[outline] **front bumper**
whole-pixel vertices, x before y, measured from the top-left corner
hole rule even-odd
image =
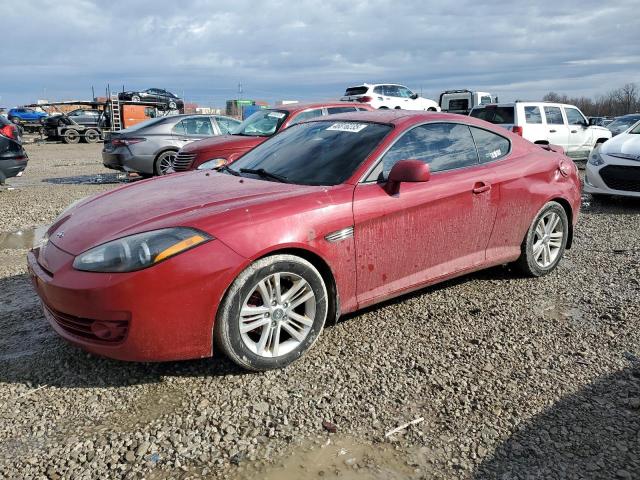
[[[213,324],[219,303],[227,288],[246,261],[218,240],[214,240],[152,267],[137,272],[113,274],[84,272],[72,268],[73,256],[63,251],[50,242],[44,247],[33,249],[28,255],[28,268],[30,276],[43,305],[46,317],[55,331],[67,341],[95,354],[121,360],[134,361],[163,361],[200,358],[212,355],[212,340]]]
[[[586,163],[585,174],[585,178],[583,191],[592,194],[597,194],[612,195],[634,197],[640,197],[640,162],[615,158],[607,156],[605,165],[594,166],[590,163]],[[606,170],[605,167],[613,167]]]

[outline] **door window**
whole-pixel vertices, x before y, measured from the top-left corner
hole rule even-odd
[[[413,93],[408,88],[400,86],[397,87],[397,96],[404,98],[410,98]]]
[[[384,95],[384,93],[383,86],[377,86],[373,88],[373,93],[379,95]]]
[[[203,136],[209,136],[213,135],[213,129],[210,121],[208,117],[189,117],[184,119],[174,126],[173,133],[180,135]]]
[[[355,107],[331,107],[327,108],[328,115],[334,114],[345,113],[357,111]]]
[[[492,132],[474,127],[470,127],[471,131],[478,153],[479,158],[481,163],[490,162],[502,158],[510,152],[510,143],[508,139]]]
[[[291,122],[289,126],[293,125],[302,121],[317,117],[322,116],[322,109],[314,109],[316,110],[311,110],[299,113]]]
[[[445,123],[432,123],[426,125],[418,126],[407,132],[398,140],[384,156],[382,160],[382,168],[385,178],[391,169],[399,160],[414,159],[420,160],[430,165],[431,171],[436,172],[460,168],[478,164],[478,155],[468,126],[463,124]]]
[[[524,106],[525,118],[525,122],[529,124],[542,124],[542,117],[539,106]]]
[[[385,85],[384,88],[385,95],[388,96],[399,97],[398,87],[394,85]]]
[[[584,117],[577,109],[565,107],[565,113],[567,117],[568,124],[573,125],[588,125],[588,123]]]
[[[561,110],[559,107],[551,107],[545,106],[544,111],[547,122],[547,124],[559,125],[563,125],[564,122]]]

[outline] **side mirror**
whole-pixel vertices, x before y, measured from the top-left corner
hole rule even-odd
[[[415,100],[416,99],[420,96],[416,93],[413,93],[410,97],[410,98]]]
[[[410,182],[414,183],[421,182],[427,182],[430,178],[430,169],[429,165],[419,160],[411,159],[401,160],[394,165],[389,173],[385,190],[392,195],[399,193],[400,184],[404,182]]]

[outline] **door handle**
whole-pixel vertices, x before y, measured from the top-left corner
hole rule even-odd
[[[571,133],[577,133],[577,130],[571,130]]]
[[[490,190],[491,189],[491,185],[483,182],[476,182],[472,191],[474,194],[478,194],[486,192]]]
[[[558,131],[554,129],[552,129],[548,131],[551,133],[555,133]]]

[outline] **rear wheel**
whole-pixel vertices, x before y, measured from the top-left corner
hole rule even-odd
[[[569,229],[567,214],[562,206],[556,202],[549,202],[539,212],[532,223],[523,242],[521,255],[515,264],[525,274],[537,277],[545,275],[554,270],[562,257],[564,253],[568,237]]]
[[[79,143],[81,137],[78,131],[74,129],[68,129],[64,132],[63,137],[63,139],[64,143],[69,144],[75,144]]]
[[[138,95],[133,95],[131,98],[132,101],[135,102],[140,102],[140,96]]]
[[[156,175],[165,175],[174,172],[174,161],[176,157],[177,152],[173,151],[165,151],[160,154],[156,159],[155,163],[154,168]]]
[[[100,139],[100,134],[98,131],[93,129],[88,129],[85,133],[84,137],[86,142],[89,143],[97,143]]]
[[[170,101],[169,104],[169,109],[174,110],[175,110],[177,106],[175,102],[174,101]]]
[[[433,107],[430,107],[426,110],[432,112],[438,111],[437,110],[437,109]]]
[[[297,256],[281,254],[264,258],[253,263],[238,276],[229,289],[220,306],[214,328],[214,338],[217,346],[233,361],[244,368],[258,371],[284,367],[296,360],[315,343],[324,325],[327,314],[328,302],[326,286],[318,270],[309,262]]]
[[[381,109],[388,110],[389,108],[385,106],[382,106],[378,108]]]

